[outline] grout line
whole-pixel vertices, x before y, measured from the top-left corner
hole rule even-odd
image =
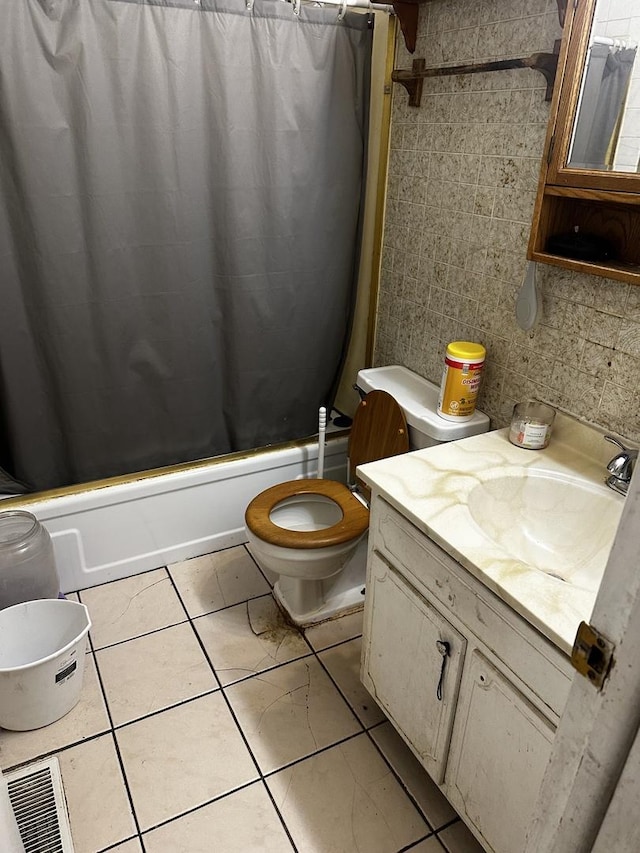
[[[107,694],[102,677],[91,639],[89,638],[93,656],[97,677],[106,711],[110,727],[110,733],[121,771],[123,783],[125,788],[136,830],[139,837],[141,831],[132,796],[119,745],[117,740],[111,712],[108,701]]]
[[[315,649],[312,644],[310,640],[306,638],[306,633],[303,632],[306,640],[314,652],[314,653],[319,654],[346,644],[362,637],[362,632],[356,635],[330,644],[319,649]]]
[[[397,853],[407,853],[412,850],[413,850],[420,844],[426,840],[433,838],[437,838],[435,831],[432,831],[419,839],[401,848]]]
[[[219,685],[226,704],[249,752],[261,779],[262,775],[257,761],[240,726],[226,694],[221,683],[208,653],[201,638],[198,633],[193,623],[193,620],[190,616],[189,622],[194,633],[196,639],[216,681]],[[171,579],[175,590],[182,605],[186,609],[176,585]]]
[[[98,589],[105,586],[138,577],[155,572],[163,570],[168,573],[165,563],[159,566],[134,573],[121,578],[116,578],[86,587],[81,590],[75,590],[64,593],[66,595],[76,594],[80,595],[81,592],[85,592],[89,590]]]
[[[118,848],[119,846],[135,840],[141,840],[140,834],[136,834],[122,840],[109,845],[109,846],[100,849],[95,853],[108,853],[113,850]]]
[[[237,544],[218,549],[213,552],[209,552],[172,563],[163,563],[158,566],[140,571],[120,578],[116,578],[86,587],[82,591],[90,589],[97,589],[104,586],[147,574],[163,569],[169,574],[170,567],[187,563],[195,559],[220,553],[240,547],[246,548],[246,543],[242,542]],[[74,590],[63,593],[66,595],[70,595],[74,593],[80,593],[80,590]]]
[[[458,823],[462,822],[461,818],[458,816],[445,823],[442,827],[439,827],[436,831],[436,833],[439,834],[454,825]]]
[[[190,621],[188,618],[181,621],[173,623],[141,633],[131,637],[108,644],[97,647],[93,647],[95,653],[96,653],[122,645],[131,641],[150,636],[170,628],[186,624]]]
[[[188,697],[166,706],[147,713],[134,719],[125,721],[124,723],[115,724],[113,728],[114,732],[130,727],[138,723],[159,715],[167,711],[175,709],[183,705],[192,703],[198,700],[220,692],[221,688],[218,686],[194,696]]]
[[[291,834],[282,814],[275,801],[275,799],[265,779],[262,779],[262,784],[274,808],[284,830],[292,846],[292,850],[298,853],[298,849]]]
[[[229,712],[244,743],[259,776],[259,779],[266,788],[277,815],[292,845],[294,853],[298,852],[285,821],[272,796],[266,785],[264,776],[242,728],[240,725],[234,710],[218,677],[212,662],[190,616],[189,621],[195,636],[216,680],[220,686],[221,692]],[[171,581],[183,607],[186,610],[184,603],[177,587],[173,579],[170,574]]]
[[[265,773],[263,777],[266,780],[284,770],[289,769],[309,759],[314,758],[335,747],[340,746],[348,742],[365,734],[365,731],[358,731],[318,749],[311,753],[305,755]]]
[[[300,661],[313,657],[313,653],[307,653],[286,661],[276,663],[272,666],[267,667],[264,669],[254,672],[242,677],[221,685],[221,689],[225,690],[226,689],[243,683],[252,679],[252,678],[264,676],[288,665]],[[222,668],[221,672],[227,670]]]
[[[361,719],[355,708],[351,703],[344,692],[343,692],[338,683],[329,670],[322,659],[316,653],[315,657],[323,670],[347,705],[347,706],[360,725],[363,731],[366,731],[366,725]]]
[[[240,607],[251,601],[255,601],[269,596],[273,598],[271,589],[266,590],[268,591],[231,604],[225,605],[223,607],[197,614],[192,615],[187,612],[188,621],[193,621],[201,619],[208,616],[212,616],[229,610],[235,607]],[[176,591],[179,593],[176,585]],[[186,605],[183,605],[186,611]]]
[[[120,766],[124,784],[129,801],[133,818],[143,850],[144,852],[144,845],[142,844],[141,829],[135,808],[122,757],[119,745],[117,740],[115,731],[112,731],[111,734],[117,756]]]
[[[143,836],[183,818],[211,805],[250,787],[255,784],[259,784],[262,780],[258,779],[252,779],[232,789],[187,809],[185,811],[161,821],[147,828],[141,832]]]
[[[251,553],[245,541],[242,546],[247,554],[254,564],[268,585],[271,591],[274,587],[274,583],[268,578],[263,570],[259,565]]]
[[[35,762],[48,758],[53,757],[72,748],[92,741],[111,733],[110,728],[104,728],[98,732],[83,738],[45,752],[34,755],[13,765],[2,767],[3,773],[8,773],[18,769],[23,768]]]
[[[446,824],[437,829],[432,824],[405,782],[399,773],[394,767],[374,738],[370,732],[378,726],[373,726],[365,732],[371,742],[391,771],[391,772],[417,811],[433,834],[445,828],[450,824]],[[390,721],[386,718],[380,725]],[[426,770],[422,771],[426,774]]]

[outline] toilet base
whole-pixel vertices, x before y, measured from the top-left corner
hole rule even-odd
[[[359,542],[356,549],[339,574],[325,580],[304,580],[280,576],[273,589],[274,597],[293,623],[302,628],[345,615],[350,612],[355,612],[363,607],[366,572],[367,536]]]

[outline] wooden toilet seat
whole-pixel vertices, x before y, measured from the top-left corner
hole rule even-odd
[[[246,527],[260,540],[282,548],[318,549],[355,540],[367,530],[369,522],[369,512],[344,484],[331,480],[319,479],[304,479],[285,482],[266,489],[252,500],[245,513]],[[393,397],[383,390],[373,390],[362,400],[355,415],[349,440],[349,474],[351,483],[358,483],[359,489],[368,500],[370,496],[369,489],[356,476],[357,465],[407,452],[409,448],[408,430],[404,413]],[[342,520],[331,526],[317,531],[299,531],[282,528],[271,521],[270,515],[277,504],[287,499],[304,495],[319,495],[334,501],[342,511]]]
[[[303,479],[282,483],[267,489],[255,497],[246,509],[245,516],[246,525],[257,537],[270,544],[286,548],[314,549],[341,544],[357,538],[367,530],[369,522],[369,512],[358,499],[354,497],[346,486],[336,481],[320,479]],[[334,501],[342,511],[342,519],[330,527],[314,531],[299,531],[282,528],[271,521],[270,514],[277,505],[286,499],[304,495],[318,495]]]

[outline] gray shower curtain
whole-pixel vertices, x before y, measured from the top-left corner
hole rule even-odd
[[[303,7],[298,17],[289,3],[259,0],[249,10],[244,0],[0,0],[0,439],[4,433],[0,464],[12,475],[40,489],[259,446],[313,433],[320,404],[330,403],[348,333],[356,268],[365,149],[372,34],[368,17],[349,12],[340,23],[335,8]]]
[[[590,49],[580,104],[579,114],[576,123],[569,161],[570,167],[600,170],[612,168],[617,140],[637,49],[614,49],[604,44],[593,44]]]

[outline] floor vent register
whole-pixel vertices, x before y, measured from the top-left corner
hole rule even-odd
[[[18,770],[4,774],[8,787],[9,796],[26,853],[74,853],[59,764],[56,757],[32,764]]]

